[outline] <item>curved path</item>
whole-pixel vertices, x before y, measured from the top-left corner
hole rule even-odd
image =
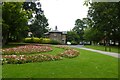
[[[96,52],[107,55],[118,58],[120,58],[120,54],[112,52],[108,52],[97,50],[92,49],[88,48],[84,48],[83,45],[70,45],[70,47],[74,47],[82,49],[91,51]]]

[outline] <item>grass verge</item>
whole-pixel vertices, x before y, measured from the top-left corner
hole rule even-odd
[[[85,45],[86,48],[89,48],[97,50],[105,51],[105,46],[101,46],[93,45]],[[113,52],[118,53],[118,47],[116,46],[109,46],[111,47],[107,47],[107,51],[109,52]],[[111,48],[111,51],[108,50]],[[119,53],[120,53],[120,52],[119,51]]]
[[[99,54],[95,52],[88,51],[80,49],[76,49],[79,50],[80,54],[78,57],[70,59],[66,59],[58,61],[43,62],[37,63],[18,64],[7,64],[2,66],[2,77],[5,78],[118,78],[118,59],[113,57],[101,54]],[[52,53],[54,54],[59,51],[56,51]]]

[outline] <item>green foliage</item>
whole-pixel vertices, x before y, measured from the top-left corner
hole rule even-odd
[[[17,41],[19,40],[19,42],[22,38],[27,36],[28,31],[31,31],[32,32],[34,36],[39,37],[43,37],[45,32],[47,32],[49,28],[46,26],[48,26],[48,22],[46,21],[48,21],[45,16],[42,10],[41,9],[40,7],[39,9],[35,6],[38,6],[34,3],[36,2],[24,2],[26,3],[20,2],[3,2],[2,7],[2,28],[3,34],[2,32],[3,40],[3,44],[6,43],[10,42],[9,41],[9,39],[14,41],[18,40]],[[35,22],[32,23],[32,25],[28,26],[28,20],[34,19],[32,18],[34,18]],[[34,17],[32,15],[35,11],[36,16]],[[30,5],[29,7],[29,3],[32,3],[31,7]]]
[[[120,44],[120,34],[119,36],[120,32],[120,25],[119,27],[120,23],[120,14],[119,16],[120,8],[120,2],[105,2],[107,3],[99,2],[98,3],[97,2],[89,4],[92,6],[90,8],[89,6],[88,16],[92,21],[93,22],[92,26],[88,26],[92,28],[92,30],[94,30],[96,34],[100,34],[99,37],[99,41],[101,41],[100,37],[101,39],[102,37],[102,39],[106,37],[107,42],[108,41],[110,40],[114,41],[118,41]],[[106,31],[106,36],[105,34]],[[93,34],[95,33],[90,33]],[[96,30],[98,31],[95,31]]]
[[[59,44],[61,43],[55,40],[51,40],[50,38],[41,38],[33,37],[31,38],[26,38],[25,37],[24,42],[29,43],[34,43],[47,44]]]
[[[80,56],[77,57],[73,59],[69,59],[67,58],[63,60],[58,61],[48,62],[38,63],[40,62],[34,63],[30,63],[19,65],[11,64],[7,64],[2,66],[2,77],[5,78],[29,78],[30,80],[31,76],[33,78],[106,78],[118,78],[118,59],[113,57],[101,54],[94,52],[88,51],[81,49],[76,49],[80,52]],[[59,53],[57,52],[61,53],[63,49],[57,48],[58,49],[54,48],[55,49],[48,54],[50,54]],[[28,74],[25,74],[26,73]]]
[[[98,42],[103,39],[104,36],[102,34],[104,33],[102,33],[96,29],[91,28],[87,28],[84,32],[84,39],[87,41],[91,41]]]
[[[53,44],[58,45],[56,44],[61,44],[61,43],[55,40],[51,40],[51,42],[49,43]]]
[[[80,36],[74,31],[68,31],[67,34],[67,41],[71,42],[72,41],[78,42],[79,43]],[[73,37],[73,35],[74,35],[74,36]]]
[[[31,43],[32,41],[32,39],[30,38],[25,38],[24,41],[26,43]]]
[[[84,21],[86,20],[77,19],[75,22],[75,27],[73,28],[73,32],[74,31],[78,34],[79,38],[79,42],[84,40],[83,39],[84,30],[86,27],[85,22]]]
[[[100,45],[96,46],[98,45],[85,45],[86,48],[89,48],[97,50],[105,51],[105,46]],[[118,53],[119,51],[117,46],[108,46],[107,49],[107,53],[111,47],[111,51],[109,52],[113,52]],[[120,53],[119,52],[119,54],[120,54]]]
[[[36,4],[33,0],[33,2],[24,2],[23,6],[25,10],[31,11],[32,9],[33,14],[35,14],[34,18],[31,14],[32,17],[29,22],[30,23],[29,26],[30,29],[28,30],[31,31],[34,35],[36,37],[40,37],[38,38],[43,37],[44,37],[44,33],[48,32],[49,28],[46,26],[50,25],[48,23],[48,19],[45,17],[44,12],[41,7],[41,4],[39,3]],[[39,8],[36,7],[39,6]]]
[[[41,40],[40,44],[41,43],[46,44],[50,44],[51,43],[51,39],[49,38],[40,38]]]
[[[61,43],[55,40],[53,40],[49,38],[40,38],[42,41],[39,43],[46,44],[59,44]]]
[[[77,45],[78,43],[75,41],[71,41],[72,46],[73,45]]]
[[[48,26],[47,28],[48,24],[48,21],[46,17],[44,16],[46,15],[37,15],[35,18],[35,19],[34,23],[30,25],[30,30],[34,35],[36,37],[44,37],[44,33],[48,32]]]
[[[3,35],[2,33],[3,39],[4,42],[5,40],[5,43],[9,42],[8,39],[11,38],[15,40],[19,39],[20,35],[24,33],[22,32],[28,29],[28,26],[26,26],[28,18],[29,12],[28,12],[24,10],[22,4],[24,3],[20,2],[3,2],[2,9],[2,20],[3,18],[2,22],[3,23],[2,26]]]
[[[31,39],[34,41],[32,42],[39,43],[40,41],[40,39],[36,37],[35,37]]]
[[[0,26],[2,22],[2,5],[0,3]]]
[[[84,32],[85,28],[89,26],[90,24],[91,26],[90,21],[88,18],[84,18],[81,20],[82,19],[77,19],[75,22],[75,27],[70,31],[68,31],[67,37],[67,41],[73,42],[71,43],[73,44],[79,44],[80,41],[84,41]],[[74,35],[74,36],[73,37],[73,35]]]
[[[36,37],[31,37],[33,38],[26,38],[25,37],[24,42],[29,43],[39,43],[40,41],[40,39]]]

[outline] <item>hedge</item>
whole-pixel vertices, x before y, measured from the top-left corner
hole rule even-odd
[[[31,38],[25,38],[24,41],[26,43],[34,43],[47,44],[59,44],[61,43],[55,40],[51,40],[50,38],[41,38],[33,37]]]

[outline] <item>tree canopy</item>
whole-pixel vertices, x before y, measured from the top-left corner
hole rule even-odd
[[[34,1],[36,2],[24,2],[24,6],[23,4],[24,9],[31,11],[32,11],[34,16],[33,15],[29,22],[30,23],[29,27],[31,28],[28,30],[32,32],[34,36],[39,37],[44,37],[44,33],[48,31],[50,29],[46,26],[50,25],[48,23],[48,19],[45,17],[44,12],[41,7],[41,3],[38,1]]]
[[[23,9],[23,5],[22,4],[24,3],[20,2],[19,3],[17,2],[3,2],[2,7],[2,29],[3,43],[7,43],[8,41],[8,39],[15,39],[19,38],[20,35],[22,31],[26,30],[27,29],[29,28],[26,26],[28,20],[29,12],[27,12],[27,11]]]
[[[44,12],[41,8],[41,6],[40,2],[34,1],[36,2],[3,2],[2,7],[2,30],[3,44],[6,43],[7,43],[12,40],[13,41],[17,41],[22,39],[23,38],[27,37],[28,32],[30,31],[32,32],[34,36],[39,37],[43,37],[45,32],[46,32],[50,29],[46,26],[50,25],[48,23],[48,19],[45,17]]]
[[[75,32],[76,32],[79,37],[78,43],[80,41],[93,41],[97,43],[103,41],[101,40],[106,40],[107,44],[108,42],[109,44],[111,39],[113,42],[119,42],[120,45],[120,14],[119,16],[120,10],[120,2],[96,2],[90,3],[90,2],[86,0],[84,5],[90,5],[88,12],[88,14],[86,18],[81,19],[77,19],[75,22],[75,27],[71,30]]]
[[[96,41],[97,42],[98,42],[105,38],[105,36],[108,42],[110,40],[119,42],[120,40],[120,21],[119,23],[120,19],[119,17],[120,7],[119,9],[120,5],[120,2],[93,2],[95,3],[91,3],[88,12],[88,17],[91,21],[90,23],[93,25],[89,25],[89,29],[86,30],[85,33],[84,37],[87,39]],[[91,34],[91,38],[90,36]],[[95,39],[96,38],[98,39]]]

